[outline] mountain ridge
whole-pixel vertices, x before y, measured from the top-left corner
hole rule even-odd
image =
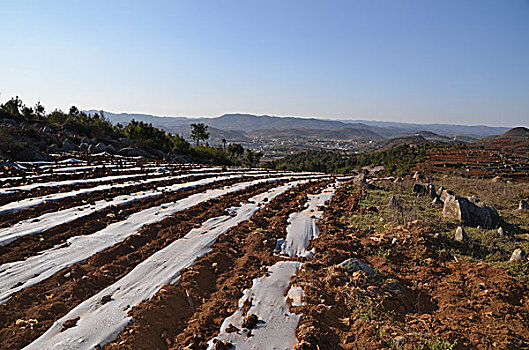
[[[102,112],[114,123],[127,123],[133,119],[144,121],[171,132],[177,132],[193,123],[199,122],[221,130],[234,130],[246,133],[257,130],[313,129],[322,129],[335,130],[348,128],[369,130],[385,138],[409,135],[421,131],[426,131],[449,137],[464,135],[478,138],[501,135],[510,129],[509,127],[498,127],[482,125],[469,125],[447,124],[424,124],[360,120],[339,120],[315,118],[288,117],[237,113],[224,114],[217,117],[200,117],[194,118],[186,117],[158,116],[145,114]],[[94,113],[98,110],[87,110],[86,113]]]

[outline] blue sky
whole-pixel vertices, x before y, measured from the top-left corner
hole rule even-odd
[[[374,0],[356,1],[235,1],[223,0],[199,1],[82,1],[76,0],[54,1],[0,1],[0,31],[2,47],[0,55],[0,103],[17,94],[30,106],[39,100],[47,107],[67,110],[73,104],[83,109],[97,108],[117,112],[133,112],[178,116],[214,116],[230,112],[346,119],[362,119],[434,123],[484,124],[512,126],[529,124],[529,0],[385,1]]]

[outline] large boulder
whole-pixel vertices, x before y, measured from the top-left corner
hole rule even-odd
[[[415,183],[413,187],[413,192],[418,194],[419,195],[426,195],[431,197],[432,198],[436,197],[435,185],[431,184],[427,184]]]
[[[355,176],[354,180],[353,178],[353,183],[356,185],[363,187],[367,186],[367,184],[366,177],[364,173],[360,173],[359,175]]]
[[[113,145],[109,145],[109,147],[108,145],[106,151],[111,154],[115,154],[116,152],[116,150],[114,146]]]
[[[47,147],[47,153],[52,153],[54,154],[59,153],[60,149],[58,145],[55,143],[53,143]]]
[[[78,146],[71,141],[70,139],[66,139],[63,143],[62,147],[65,151],[69,152],[76,151],[78,150]]]
[[[138,157],[136,156],[146,157],[147,155],[147,153],[140,149],[132,147],[129,147],[121,149],[118,152],[119,155],[129,157]]]
[[[134,145],[134,141],[128,138],[121,138],[115,142],[114,145],[116,149],[128,148]]]
[[[442,186],[437,190],[437,194],[442,201],[444,202],[449,195],[455,195],[453,191],[448,190]]]
[[[444,201],[443,213],[443,217],[457,220],[469,226],[480,226],[484,228],[491,228],[496,224],[499,219],[499,215],[493,207],[480,202],[477,197],[473,197],[469,198],[460,196],[448,195]]]
[[[97,152],[105,152],[107,150],[107,146],[104,143],[100,142],[96,144],[94,148]]]
[[[88,151],[89,145],[88,143],[84,142],[82,142],[79,147],[79,151],[84,152]]]

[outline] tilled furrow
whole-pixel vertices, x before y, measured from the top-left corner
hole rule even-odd
[[[296,336],[296,329],[301,315],[289,312],[288,299],[292,299],[294,304],[299,304],[303,294],[303,289],[294,286],[288,289],[290,280],[304,264],[298,261],[291,261],[292,257],[299,258],[311,259],[315,253],[307,248],[318,235],[317,223],[323,215],[323,208],[331,199],[340,183],[336,182],[331,184],[321,192],[308,195],[304,210],[290,213],[284,239],[278,240],[276,250],[283,258],[271,266],[267,267],[266,274],[254,280],[251,288],[244,291],[243,296],[238,302],[238,309],[223,321],[219,335],[209,341],[209,349],[219,348],[219,344],[231,344],[237,348],[255,349],[266,343],[269,348],[294,348],[297,343]],[[253,319],[254,324],[249,324],[248,319]],[[288,290],[288,297],[284,297]]]
[[[194,188],[187,189],[177,192],[166,192],[163,194],[131,202],[125,205],[113,206],[101,211],[82,217],[71,222],[56,226],[38,234],[25,236],[21,237],[5,246],[0,246],[0,264],[22,260],[43,251],[65,243],[69,238],[77,236],[86,235],[99,231],[111,224],[125,220],[129,215],[149,208],[158,206],[164,203],[176,201],[200,192],[233,184],[242,181],[238,178],[221,181]]]
[[[221,235],[211,247],[209,253],[196,261],[194,265],[183,271],[177,284],[164,286],[154,297],[132,309],[129,315],[134,319],[134,323],[128,326],[108,348],[128,348],[133,349],[150,348],[174,348],[181,349],[189,345],[197,347],[205,346],[207,340],[215,335],[225,317],[235,310],[243,290],[251,285],[253,278],[263,274],[263,266],[270,265],[277,261],[274,251],[276,239],[283,236],[290,213],[301,209],[306,201],[306,194],[325,185],[328,181],[318,181],[302,185],[279,196],[258,212],[249,220],[241,223],[232,229],[229,234]]]
[[[105,186],[105,188],[100,190],[95,189],[87,193],[83,193],[70,196],[63,199],[51,201],[44,201],[40,204],[23,210],[0,214],[0,227],[8,227],[20,221],[30,218],[35,218],[44,214],[55,212],[69,208],[94,203],[101,200],[110,200],[114,197],[144,191],[151,190],[156,187],[167,186],[190,181],[190,178],[183,177],[179,179],[163,180],[159,182],[152,182],[127,186],[119,186],[114,188],[111,186]],[[212,175],[202,175],[200,176],[193,176],[192,180],[198,180]]]
[[[144,227],[138,233],[111,247],[90,257],[83,263],[74,265],[60,271],[49,278],[19,292],[0,307],[0,338],[8,341],[0,344],[0,348],[20,348],[41,334],[52,325],[55,320],[63,316],[66,312],[131,271],[136,265],[177,239],[182,237],[191,229],[209,218],[222,215],[231,204],[243,201],[251,196],[277,185],[277,183],[257,185],[247,189],[245,193],[236,192],[198,204],[164,220]],[[29,329],[17,326],[16,319],[26,320],[31,319],[38,319],[38,324]]]

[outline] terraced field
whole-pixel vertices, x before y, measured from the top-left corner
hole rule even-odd
[[[96,348],[117,340],[124,329],[133,322],[132,312],[164,291],[164,285],[177,285],[182,271],[193,265],[195,260],[210,253],[212,244],[221,236],[231,234],[276,203],[287,203],[286,212],[301,204],[298,197],[335,181],[321,174],[275,172],[245,169],[228,169],[171,164],[141,163],[131,159],[124,159],[89,163],[72,159],[66,162],[51,164],[16,164],[17,177],[5,172],[0,190],[0,336],[2,348]],[[186,302],[193,303],[191,295]],[[159,321],[166,322],[161,314]]]
[[[18,164],[4,172],[0,196],[0,349],[253,349],[452,348],[524,348],[527,343],[529,298],[526,286],[503,269],[472,261],[461,262],[435,248],[444,237],[434,236],[432,225],[415,220],[404,225],[390,225],[383,205],[373,202],[383,193],[400,188],[399,197],[404,202],[403,187],[381,179],[376,190],[354,184],[355,179],[312,173],[299,173],[147,162],[134,159],[113,159],[85,162],[72,159],[51,164]],[[471,305],[463,295],[467,286],[474,293],[486,293]],[[467,316],[475,317],[469,326]]]

